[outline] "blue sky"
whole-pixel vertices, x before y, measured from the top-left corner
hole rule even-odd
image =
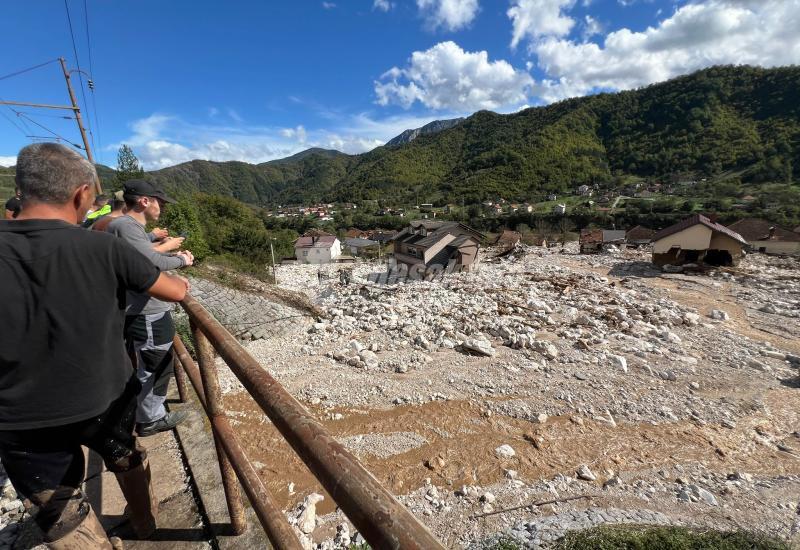
[[[594,92],[638,87],[718,63],[743,63],[770,66],[800,63],[800,0],[363,0],[244,2],[86,0],[95,93],[85,90],[96,158],[113,167],[118,144],[129,142],[149,170],[196,158],[261,162],[317,146],[357,153],[378,146],[403,130],[440,118],[468,115],[480,109],[507,112]],[[4,80],[2,76],[63,55],[76,68],[64,2],[5,1],[0,64],[0,99],[65,104],[68,98],[58,64],[53,64]],[[54,118],[55,111],[3,108],[0,120],[0,164],[13,164],[16,151],[31,140],[25,134],[48,135],[35,121],[74,143],[81,143],[73,121]],[[82,70],[91,71],[84,0],[67,0]]]

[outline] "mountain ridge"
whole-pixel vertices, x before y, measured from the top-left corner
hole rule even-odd
[[[462,200],[473,203],[491,197],[522,199],[549,192],[564,193],[580,185],[609,181],[618,176],[660,177],[688,171],[702,176],[729,171],[739,171],[747,181],[783,181],[800,178],[800,106],[792,99],[800,87],[800,67],[764,68],[724,66],[710,68],[641,89],[576,98],[504,115],[482,110],[437,133],[421,134],[408,143],[392,146],[388,144],[355,156],[310,150],[286,159],[259,164],[196,161],[146,174],[172,191],[199,191],[228,194],[250,203],[262,205],[381,198],[398,204],[424,197],[426,203]]]

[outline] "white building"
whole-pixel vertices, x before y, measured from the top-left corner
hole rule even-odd
[[[341,255],[341,243],[334,235],[312,235],[310,236],[303,236],[295,241],[295,255],[298,263],[303,263],[318,264],[329,263]]]

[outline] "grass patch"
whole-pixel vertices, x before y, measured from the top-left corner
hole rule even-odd
[[[742,531],[730,532],[672,527],[633,526],[606,526],[569,533],[562,539],[553,544],[553,548],[559,550],[735,550],[790,550],[790,545],[777,539]]]

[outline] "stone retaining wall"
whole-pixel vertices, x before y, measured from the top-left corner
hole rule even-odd
[[[242,340],[281,338],[307,329],[314,320],[307,312],[274,302],[262,296],[235,290],[204,279],[191,278],[191,294],[223,324],[233,335]]]

